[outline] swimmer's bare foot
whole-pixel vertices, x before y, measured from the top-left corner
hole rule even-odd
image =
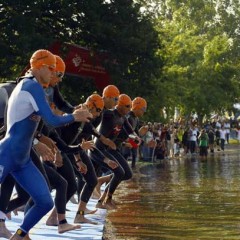
[[[67,223],[59,224],[58,227],[58,233],[61,234],[65,232],[73,230],[80,229],[81,227],[80,225],[76,225],[70,224],[66,222]]]
[[[13,236],[8,239],[12,240],[22,240],[23,238],[24,237],[20,237],[16,232],[14,235],[11,235]]]
[[[13,212],[15,216],[18,216],[18,209],[14,209]]]
[[[6,214],[7,217],[10,221],[11,219],[11,212],[10,212]]]
[[[76,216],[74,220],[74,223],[85,223],[97,225],[99,223],[95,222],[94,222],[86,218],[85,219],[84,213],[82,210],[83,214],[76,214]]]
[[[110,208],[112,207],[100,201],[98,201],[97,205],[96,203],[96,208],[104,209],[111,210],[114,208]]]
[[[58,223],[58,217],[57,212],[55,207],[50,214],[46,222],[46,225],[49,226],[56,226],[60,225]]]
[[[84,211],[85,216],[86,215],[88,214],[92,214],[96,213],[97,209],[89,210],[91,209],[86,208]]]
[[[107,201],[103,204],[109,207],[109,210],[117,209],[116,203],[111,199],[107,199],[109,200],[105,200]]]
[[[0,238],[4,238],[9,239],[12,235],[12,233],[7,229],[4,221],[2,222],[0,222]]]
[[[77,200],[74,198],[74,194],[70,199],[70,202],[74,204],[78,204]]]
[[[58,226],[58,221],[57,217],[53,217],[51,216],[47,219],[46,224],[48,226]]]

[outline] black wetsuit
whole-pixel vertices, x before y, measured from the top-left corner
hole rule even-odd
[[[59,135],[58,131],[54,128],[48,125],[44,124],[42,129],[42,133],[47,136],[48,136],[54,141],[55,141],[58,148],[61,152],[61,153],[63,160],[63,166],[59,167],[56,168],[57,172],[67,181],[67,188],[66,201],[67,203],[77,190],[76,178],[73,166],[67,154],[72,153],[77,153],[81,150],[78,146],[74,146],[72,147],[67,144],[63,141]],[[74,107],[63,98],[59,90],[58,84],[54,87],[50,87],[45,89],[45,94],[47,98],[50,105],[53,103],[55,104],[57,108],[66,113],[72,113],[74,109]]]
[[[100,135],[90,121],[90,123],[89,123],[74,123],[60,129],[61,133],[61,136],[64,141],[69,144],[76,144],[81,143],[83,139],[86,140],[91,140],[92,136],[98,137],[99,139]],[[87,167],[87,172],[86,174],[82,174],[83,180],[82,182],[80,178],[78,193],[80,193],[80,189],[81,191],[80,199],[84,202],[88,202],[94,189],[97,184],[97,177],[94,166],[92,162],[85,151],[83,150],[79,152],[80,156],[80,157],[83,162]],[[70,156],[68,156],[72,158],[74,157]],[[74,158],[73,160],[73,165],[74,163]],[[99,154],[101,154],[100,151]],[[81,187],[82,189],[79,188]]]
[[[134,168],[136,163],[137,151],[138,148],[131,148],[125,147],[122,143],[126,141],[128,138],[129,137],[127,132],[125,128],[125,126],[123,126],[123,128],[120,132],[115,142],[119,149],[121,149],[121,151],[125,159],[127,159],[131,154],[132,158],[132,165],[131,163],[132,168]],[[134,131],[138,134],[139,122],[139,118],[135,116],[135,115],[131,110],[127,116],[128,121]],[[135,141],[134,138],[133,141]]]
[[[12,81],[13,82],[0,83],[0,127],[2,127],[4,123],[4,117],[6,113],[5,114],[7,103],[8,105],[8,100],[10,96],[16,85],[16,82]],[[1,137],[1,133],[0,135]]]
[[[129,180],[132,176],[132,172],[125,158],[121,154],[119,149],[115,150],[111,149],[105,145],[97,138],[95,141],[96,148],[100,150],[104,155],[99,155],[97,151],[95,150],[90,153],[90,157],[94,160],[100,163],[105,167],[109,168],[114,174],[108,186],[105,191],[109,188],[109,193],[113,194],[119,184],[123,180]],[[128,134],[133,133],[133,130],[125,117],[120,115],[116,108],[111,110],[105,110],[102,115],[102,119],[99,128],[99,133],[113,141],[115,141],[124,125]],[[105,156],[114,161],[118,162],[119,166],[115,169],[110,169],[107,164],[103,163]]]

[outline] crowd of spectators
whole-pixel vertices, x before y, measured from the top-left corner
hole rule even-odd
[[[172,122],[174,123],[164,124],[155,122],[155,123],[148,122],[142,124],[148,126],[148,130],[144,136],[142,136],[142,143],[139,145],[137,157],[139,161],[149,162],[164,159],[170,159],[182,156],[190,156],[199,155],[206,158],[210,154],[214,154],[214,152],[225,151],[225,145],[228,144],[230,139],[236,139],[240,144],[240,125],[237,121],[226,120],[217,120],[205,122],[201,127],[198,125],[197,121],[191,121],[187,123]]]

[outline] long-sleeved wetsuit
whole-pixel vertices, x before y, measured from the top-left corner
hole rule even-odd
[[[0,182],[2,182],[9,172],[16,180],[31,196],[34,200],[35,204],[29,211],[21,225],[21,229],[27,233],[53,206],[53,202],[46,182],[42,175],[32,162],[30,156],[30,152],[35,131],[41,117],[42,117],[49,123],[55,126],[60,126],[74,121],[73,115],[57,116],[53,114],[46,100],[44,92],[42,87],[35,78],[25,78],[15,88],[8,102],[7,123],[7,131],[5,137],[0,142]]]
[[[113,171],[114,175],[109,184],[109,191],[112,195],[119,184],[123,180],[129,180],[132,176],[132,172],[126,160],[120,153],[119,149],[115,150],[111,149],[102,143],[100,139],[96,139],[95,142],[96,147],[105,155],[99,155],[97,151],[92,151],[89,156],[94,160],[102,163],[104,167],[109,168],[107,164],[103,163],[104,158],[106,156],[110,159],[115,161],[119,163],[119,167],[113,170],[109,169]],[[100,134],[113,141],[115,141],[123,127],[126,125],[126,130],[129,134],[133,133],[133,130],[127,121],[126,116],[121,116],[117,109],[113,109],[111,110],[105,110],[102,115],[102,119],[100,124],[98,128]]]

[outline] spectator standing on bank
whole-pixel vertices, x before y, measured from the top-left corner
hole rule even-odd
[[[229,144],[230,129],[230,123],[227,119],[224,123],[224,128],[226,131],[226,143]]]
[[[193,125],[190,129],[189,133],[190,135],[190,150],[191,154],[195,154],[197,145],[197,133],[198,135],[197,128],[194,126]]]
[[[201,159],[206,159],[208,154],[208,141],[209,139],[208,134],[207,134],[205,129],[202,129],[198,137],[199,142],[200,156]]]
[[[226,133],[227,133],[225,128],[224,127],[223,125],[219,131],[220,133],[220,146],[222,151],[224,151],[226,137]]]
[[[217,147],[217,151],[218,151],[222,150],[220,148],[220,128],[217,127],[216,132],[215,130],[216,143]]]
[[[142,148],[143,160],[146,161],[151,161],[152,153],[150,144],[154,141],[152,129],[152,124],[148,123],[148,126],[149,128],[145,135],[144,135],[142,139],[143,139],[144,142]]]
[[[212,127],[210,127],[208,132],[209,144],[209,148],[211,153],[214,153],[214,147],[215,137],[215,133]]]

